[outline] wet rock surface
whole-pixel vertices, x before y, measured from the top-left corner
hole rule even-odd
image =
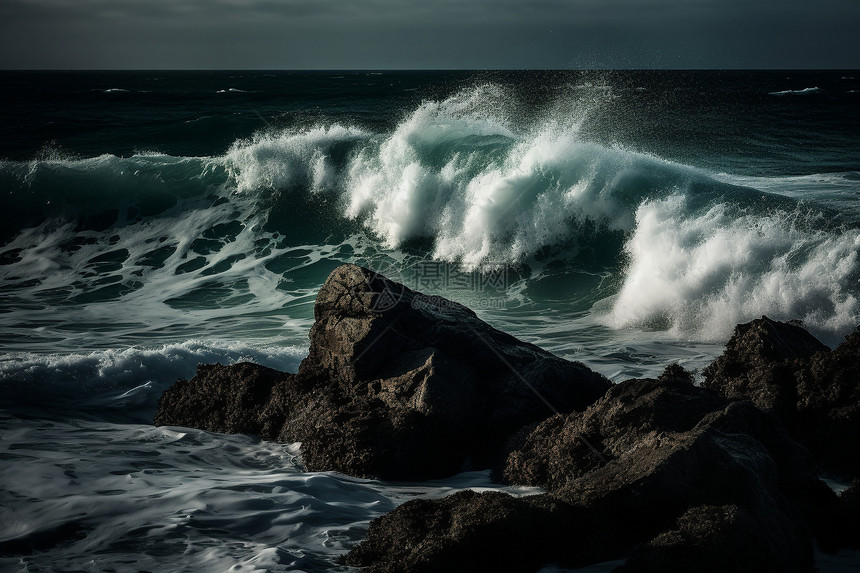
[[[694,386],[678,368],[668,370],[660,380],[631,380],[617,385],[584,412],[552,417],[514,437],[507,460],[494,472],[505,483],[546,487],[549,499],[564,506],[571,521],[558,526],[565,529],[586,523],[593,538],[587,545],[600,548],[604,558],[630,556],[624,571],[685,570],[725,571],[727,567],[761,571],[811,571],[813,559],[811,539],[801,514],[786,496],[827,487],[812,473],[813,463],[807,452],[790,439],[777,421],[747,402],[731,403],[714,392]],[[547,553],[545,563],[574,564],[583,550],[563,544],[572,554]],[[361,548],[347,562],[363,565]],[[402,522],[386,535],[404,535]],[[388,545],[403,547],[406,541],[389,539]],[[383,562],[401,558],[386,554]],[[490,552],[505,550],[501,544]],[[468,537],[457,541],[469,545]]]
[[[479,319],[472,310],[441,297],[424,295],[353,264],[336,268],[316,296],[315,323],[310,332],[310,350],[296,375],[279,374],[246,364],[202,367],[191,381],[181,381],[166,392],[159,403],[156,424],[182,425],[215,431],[242,431],[285,442],[302,441],[303,460],[309,470],[334,470],[361,477],[420,479],[450,475],[469,467],[484,468],[495,460],[506,437],[526,424],[538,421],[552,413],[549,404],[563,412],[583,409],[605,393],[611,383],[579,363],[567,361],[495,329]]]
[[[372,522],[366,539],[342,559],[343,564],[367,568],[368,573],[510,571],[536,571],[549,562],[572,566],[583,565],[612,557],[618,543],[611,536],[608,522],[586,510],[574,507],[548,495],[519,498],[500,492],[478,493],[466,490],[438,500],[412,500]]]
[[[257,364],[241,363],[228,367],[219,364],[199,366],[193,380],[178,380],[160,399],[154,422],[156,426],[173,425],[194,427],[216,432],[262,434],[261,412],[270,399],[272,388],[291,376]]]
[[[800,327],[763,318],[738,326],[723,354],[704,371],[704,386],[715,390],[727,398],[750,400],[763,410],[775,414],[798,441],[810,449],[823,471],[839,475],[857,477],[860,473],[860,332],[854,331],[845,341],[832,351]]]

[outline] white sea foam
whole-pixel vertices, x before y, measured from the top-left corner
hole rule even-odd
[[[640,327],[667,328],[678,336],[707,340],[725,339],[735,325],[765,314],[780,319],[799,319],[814,332],[835,341],[860,321],[860,305],[857,299],[856,286],[860,277],[860,232],[852,228],[839,232],[815,231],[804,213],[743,214],[724,204],[715,205],[703,213],[691,216],[685,196],[676,195],[666,199],[645,201],[637,210],[636,227],[625,247],[629,260],[622,287],[607,318],[614,327]]]
[[[293,185],[308,183],[311,190],[319,191],[333,186],[336,182],[332,180],[333,170],[328,164],[333,147],[368,137],[368,133],[358,128],[338,125],[319,127],[304,131],[284,131],[259,134],[250,140],[244,140],[234,143],[224,159],[228,169],[233,176],[238,190],[242,192],[250,192],[265,188],[285,189]]]
[[[616,229],[630,229],[634,215],[628,204],[651,193],[663,193],[689,179],[695,171],[643,154],[601,146],[580,139],[578,131],[587,111],[581,110],[562,121],[557,117],[523,133],[515,133],[505,120],[504,103],[488,108],[486,94],[479,90],[459,94],[442,102],[425,102],[378,147],[363,149],[350,164],[347,216],[355,218],[365,215],[368,226],[392,248],[416,237],[434,237],[434,256],[473,268],[488,260],[516,263],[543,246],[563,241],[575,234],[570,222],[592,220]]]

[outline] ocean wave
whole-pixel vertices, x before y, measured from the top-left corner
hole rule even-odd
[[[771,92],[769,92],[769,95],[781,96],[790,95],[808,95],[820,93],[822,90],[818,87],[809,87],[804,89],[792,90],[786,90]]]
[[[0,183],[8,192],[2,197],[0,219],[4,224],[0,239],[7,239],[24,228],[37,225],[51,219],[74,221],[81,227],[93,226],[97,228],[121,227],[142,217],[154,216],[164,212],[198,208],[194,202],[205,197],[209,191],[224,184],[228,177],[224,167],[207,158],[175,157],[158,153],[139,153],[129,157],[119,157],[109,154],[88,158],[67,157],[54,150],[48,150],[40,158],[25,162],[0,161]]]
[[[793,212],[777,211],[769,214],[751,213],[720,203],[697,215],[691,215],[686,196],[676,195],[660,200],[648,200],[637,208],[635,229],[625,246],[628,262],[622,286],[608,315],[609,324],[618,328],[630,326],[670,330],[679,336],[705,340],[721,340],[728,336],[735,325],[765,314],[783,319],[799,319],[809,329],[833,343],[838,341],[838,333],[848,332],[860,322],[860,303],[857,286],[860,276],[860,230],[855,228],[827,232],[822,214],[800,208]]]
[[[261,133],[249,140],[241,140],[234,143],[222,160],[233,178],[238,192],[254,192],[263,189],[283,189],[298,188],[300,193],[314,193],[334,188],[337,183],[336,160],[342,161],[355,143],[368,137],[368,133],[357,127],[336,125],[322,126],[303,131],[286,131]]]
[[[556,105],[540,115],[526,109],[502,87],[486,83],[438,101],[426,100],[403,117],[389,133],[331,121],[302,128],[270,129],[234,143],[222,156],[192,158],[141,152],[130,157],[69,158],[49,154],[31,162],[0,162],[0,177],[13,192],[3,198],[6,243],[0,256],[0,276],[14,292],[4,303],[14,316],[0,315],[0,324],[21,324],[41,320],[59,304],[85,309],[90,320],[100,320],[133,301],[143,316],[128,334],[173,327],[177,310],[192,318],[179,336],[192,337],[195,328],[213,329],[218,320],[247,321],[239,332],[274,332],[280,313],[302,314],[296,332],[307,326],[314,291],[334,265],[381,253],[401,261],[400,251],[472,269],[527,266],[522,281],[543,281],[552,265],[562,265],[573,276],[611,276],[596,292],[577,292],[583,286],[571,278],[569,298],[580,308],[584,301],[617,295],[607,322],[615,327],[666,328],[680,335],[710,340],[727,336],[732,324],[766,313],[782,319],[799,318],[821,332],[840,333],[857,320],[854,248],[858,220],[857,179],[853,173],[763,178],[714,173],[638,151],[597,143],[583,136],[581,126],[596,109],[589,105]],[[829,261],[830,270],[817,267],[815,260]],[[825,281],[831,281],[833,293],[823,293]]]
[[[198,364],[219,362],[225,364],[250,361],[284,371],[295,372],[300,361],[306,353],[306,349],[291,346],[253,345],[243,342],[190,340],[184,342],[151,347],[132,346],[127,348],[96,350],[88,352],[40,354],[28,352],[14,352],[5,354],[0,362],[0,388],[4,395],[4,407],[14,409],[24,406],[37,407],[47,410],[59,408],[67,414],[70,408],[92,408],[102,413],[106,411],[121,412],[123,417],[150,421],[158,396],[176,380],[193,376]]]

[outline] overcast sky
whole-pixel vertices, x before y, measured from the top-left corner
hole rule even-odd
[[[252,69],[585,68],[785,68],[860,68],[860,0],[204,0],[0,0],[0,68],[107,68]]]

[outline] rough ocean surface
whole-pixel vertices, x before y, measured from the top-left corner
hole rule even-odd
[[[834,347],[860,323],[860,105],[860,74],[853,72],[536,72],[68,72],[4,72],[0,128],[0,483],[0,568],[15,570],[337,570],[336,560],[366,535],[368,523],[407,499],[491,486],[487,469],[415,486],[303,471],[292,445],[151,424],[159,396],[178,379],[192,379],[199,364],[247,362],[294,374],[308,351],[314,299],[329,273],[343,263],[361,264],[419,291],[437,294],[468,306],[488,325],[565,359],[580,362],[614,382],[656,376],[675,361],[703,380],[702,370],[721,354],[736,325],[764,316],[780,321],[796,320],[826,345]],[[815,365],[798,377],[795,389],[814,388],[822,369]],[[838,569],[848,556],[817,554],[819,567]],[[816,411],[812,400],[797,415]]]

